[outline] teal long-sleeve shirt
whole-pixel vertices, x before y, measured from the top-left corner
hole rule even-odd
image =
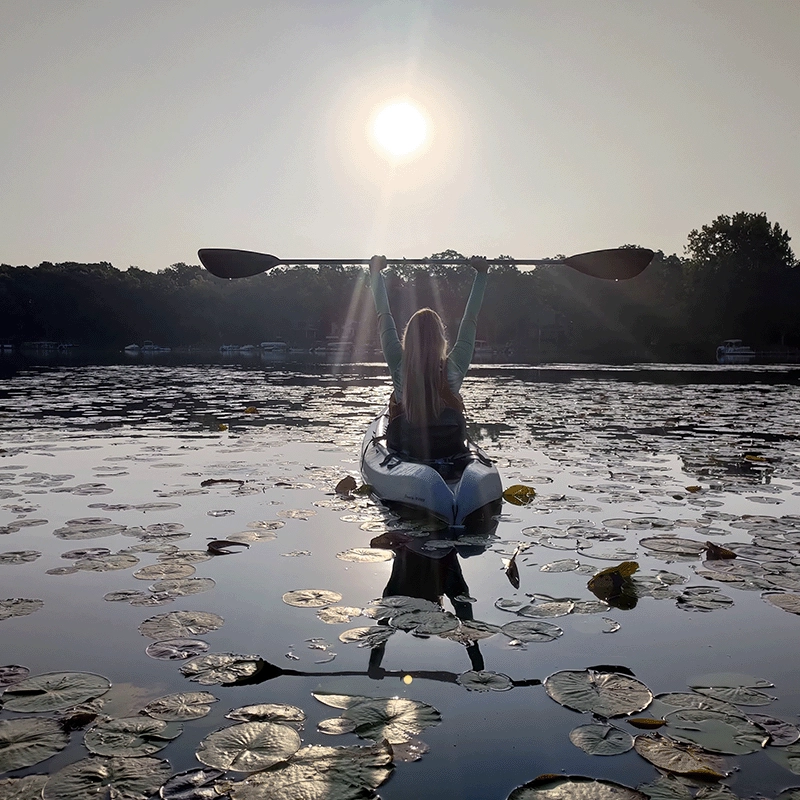
[[[450,389],[457,395],[471,362],[476,338],[478,313],[482,304],[487,278],[487,273],[476,272],[471,290],[458,331],[457,339],[447,359],[447,378]],[[378,272],[371,275],[371,286],[377,312],[382,350],[389,369],[393,384],[395,397],[398,401],[402,396],[402,365],[403,349],[391,311],[383,275]]]

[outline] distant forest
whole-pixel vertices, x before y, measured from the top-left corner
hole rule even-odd
[[[518,360],[621,362],[640,361],[709,362],[722,339],[738,337],[753,347],[800,347],[800,270],[791,248],[789,234],[762,213],[742,212],[716,219],[689,234],[684,256],[658,254],[645,273],[629,281],[611,282],[588,278],[563,266],[542,267],[523,273],[511,264],[491,270],[477,337]],[[43,263],[35,267],[0,265],[0,341],[17,346],[41,339],[112,351],[149,339],[161,346],[206,348],[280,340],[297,347],[310,347],[332,336],[354,340],[359,347],[378,346],[374,313],[365,270],[351,267],[282,267],[255,277],[230,282],[213,277],[199,266],[179,263],[155,273],[132,267],[122,271],[107,263]],[[387,275],[390,297],[399,327],[418,307],[429,306],[441,312],[453,339],[472,278],[470,268],[439,266],[432,268],[392,268]],[[433,256],[460,255],[450,250]]]

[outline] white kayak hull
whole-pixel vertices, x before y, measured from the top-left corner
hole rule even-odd
[[[432,514],[452,526],[463,526],[471,514],[501,499],[503,490],[499,471],[477,447],[471,447],[467,465],[458,479],[446,481],[433,466],[390,453],[386,446],[386,431],[389,416],[384,412],[370,424],[363,439],[361,457],[361,471],[365,482],[371,486],[375,495],[383,501],[400,504]]]

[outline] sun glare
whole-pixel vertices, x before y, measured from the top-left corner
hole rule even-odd
[[[373,119],[371,128],[374,139],[379,148],[393,158],[405,158],[418,153],[428,138],[428,122],[422,111],[410,101],[394,101],[380,109]]]

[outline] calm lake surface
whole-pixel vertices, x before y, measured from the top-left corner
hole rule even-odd
[[[250,704],[287,704],[303,709],[302,745],[370,745],[355,733],[325,734],[317,726],[343,712],[314,698],[317,692],[419,701],[428,721],[396,755],[394,773],[376,792],[381,798],[505,799],[513,789],[545,773],[588,776],[651,789],[652,797],[692,798],[702,785],[668,777],[633,749],[614,755],[592,755],[571,742],[570,732],[598,720],[554,700],[539,682],[556,672],[608,665],[627,669],[654,694],[689,692],[694,685],[734,704],[740,717],[759,713],[795,725],[800,711],[800,383],[797,370],[648,365],[631,368],[474,366],[462,387],[472,436],[498,464],[505,485],[530,485],[537,495],[527,506],[505,503],[496,524],[459,544],[450,533],[399,518],[366,495],[336,496],[334,486],[349,474],[360,484],[358,456],[362,433],[388,397],[388,381],[382,365],[154,364],[51,366],[10,369],[0,383],[0,600],[38,600],[21,615],[0,609],[0,665],[24,665],[32,676],[53,672],[95,672],[111,681],[100,715],[133,718],[154,699],[175,693],[209,691],[217,700],[204,717],[183,720],[183,732],[150,758],[167,759],[174,773],[197,768],[196,749],[212,731],[238,723],[224,715]],[[539,621],[561,629],[545,642],[501,631],[466,644],[451,636],[398,629],[379,648],[339,639],[348,630],[377,626],[375,609],[394,570],[403,586],[464,579],[458,604],[492,629],[517,621]],[[800,749],[786,740],[730,751],[720,710],[710,724],[725,764],[727,797],[773,796],[800,783]],[[155,640],[192,639],[210,653],[257,657],[281,669],[260,671],[249,685],[198,684],[180,672],[190,660],[155,658],[144,652]],[[142,635],[142,622],[175,611],[204,611],[225,621],[213,630],[193,635]],[[36,764],[0,774],[1,780],[54,772],[89,756],[79,728],[60,752]],[[614,592],[592,592],[587,584],[597,571],[634,561],[639,569]],[[611,720],[621,739],[648,734],[627,722],[632,717],[664,717],[664,705],[623,711]],[[317,605],[290,605],[283,595],[296,590],[326,590]],[[7,709],[0,694],[0,722],[34,716],[52,719],[61,709],[34,714]],[[249,543],[203,560],[209,539]],[[520,588],[512,586],[504,565],[516,552]],[[737,559],[711,559],[706,542],[737,553]],[[417,762],[401,760],[406,750],[425,751]],[[495,673],[471,682],[468,671]],[[325,616],[326,605],[351,611]],[[104,547],[78,558],[71,551]]]

